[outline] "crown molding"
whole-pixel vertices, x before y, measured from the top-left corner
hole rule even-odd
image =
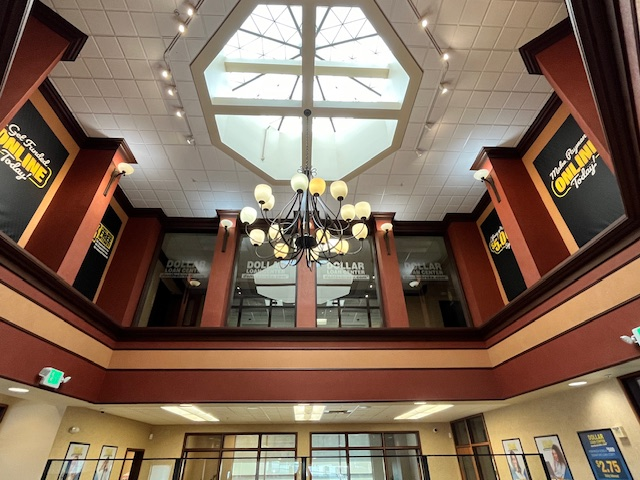
[[[542,75],[542,73],[536,55],[554,44],[563,38],[573,33],[573,29],[568,18],[563,20],[523,46],[519,50],[524,63],[527,69],[528,73],[533,74]]]
[[[84,45],[88,39],[88,35],[85,34],[57,13],[39,1],[35,1],[30,14],[36,19],[45,25],[57,34],[70,42],[61,59],[63,61],[75,61]]]

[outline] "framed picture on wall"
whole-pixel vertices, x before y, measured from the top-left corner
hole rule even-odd
[[[561,446],[559,438],[557,435],[542,436],[534,437],[538,452],[543,455],[545,463],[545,467],[551,479],[556,480],[572,480],[573,478],[567,461]]]
[[[81,475],[90,445],[88,444],[71,442],[69,445],[58,480],[79,480]]]
[[[102,447],[100,455],[99,460],[96,466],[96,470],[93,477],[93,480],[109,480],[114,463],[114,459],[116,458],[118,447],[114,446],[108,446],[106,445]]]
[[[512,480],[528,480],[531,478],[523,452],[522,446],[519,438],[502,440],[502,443],[504,451],[507,456],[507,460],[511,474]]]

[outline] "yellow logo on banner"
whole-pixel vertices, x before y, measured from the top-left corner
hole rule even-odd
[[[94,236],[94,240],[101,243],[105,247],[108,249],[111,249],[115,238],[113,234],[102,224],[100,224]]]
[[[16,174],[16,180],[24,180],[28,179],[39,188],[43,188],[51,176],[53,170],[48,166],[49,161],[44,154],[35,149],[36,143],[25,134],[20,134],[20,127],[15,124],[10,124],[0,131],[0,163],[3,163],[10,167]]]
[[[501,253],[505,249],[510,249],[511,247],[506,233],[501,225],[497,232],[491,235],[489,243],[489,247],[493,254],[497,254]]]
[[[568,149],[566,153],[566,159],[561,161],[551,174],[551,189],[556,197],[560,198],[565,196],[571,189],[572,187],[579,188],[582,182],[590,175],[595,175],[596,168],[597,164],[596,159],[600,156],[592,142],[584,135],[574,148]]]

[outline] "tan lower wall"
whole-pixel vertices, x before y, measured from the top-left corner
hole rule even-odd
[[[610,428],[616,426],[622,426],[628,435],[628,439],[616,439],[621,451],[634,478],[640,478],[640,425],[622,389],[617,380],[610,380],[590,386],[578,387],[537,400],[503,408],[485,413],[485,421],[494,453],[503,453],[502,439],[520,438],[524,453],[537,453],[534,436],[558,435],[568,464],[575,480],[594,478],[577,433],[586,430]],[[511,478],[506,462],[498,461],[500,478],[505,479]]]
[[[64,407],[60,407],[7,396],[0,394],[0,402],[9,406],[0,425],[0,479],[40,480],[49,452],[63,417]]]

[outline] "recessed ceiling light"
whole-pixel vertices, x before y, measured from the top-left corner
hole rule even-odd
[[[29,392],[29,389],[18,387],[11,387],[7,390],[16,393],[25,393]]]
[[[322,416],[326,407],[327,406],[321,405],[298,404],[293,407],[294,411],[295,421],[319,421],[322,417]]]
[[[585,381],[575,381],[577,382],[572,382],[568,384],[568,386],[575,387],[586,385],[589,382]]]
[[[210,422],[217,422],[220,420],[212,415],[190,404],[182,404],[179,406],[162,406],[161,408],[166,411],[179,415],[192,421],[199,422],[209,421]]]
[[[443,404],[433,405],[423,404],[404,414],[398,416],[393,419],[396,420],[413,420],[422,418],[447,409],[454,406],[451,404]]]
[[[425,401],[417,401],[419,402],[414,402],[414,405],[425,405],[428,403]]]

